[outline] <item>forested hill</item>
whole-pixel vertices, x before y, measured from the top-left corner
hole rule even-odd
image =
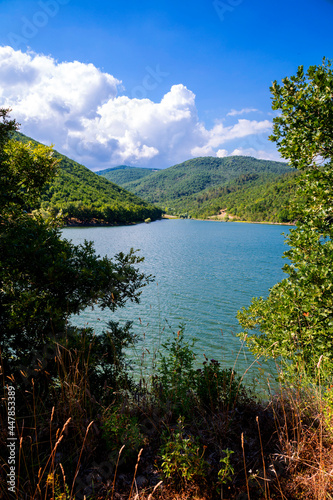
[[[221,210],[225,210],[241,219],[262,221],[287,222],[294,219],[294,215],[289,208],[289,201],[295,190],[295,175],[286,163],[263,160],[242,156],[232,156],[223,158],[209,157],[202,157],[189,160],[169,168],[149,173],[140,177],[142,169],[138,169],[138,179],[132,179],[129,174],[135,169],[126,168],[122,170],[122,179],[118,178],[119,184],[148,201],[157,204],[171,214],[187,214],[194,217],[203,218],[217,214]],[[112,169],[107,172],[98,172],[102,175],[107,175],[110,180],[114,180],[118,170]]]
[[[162,211],[154,205],[150,204],[119,186],[98,175],[82,165],[55,151],[54,154],[55,158],[60,159],[58,174],[42,194],[41,208],[45,210],[54,209],[58,212],[61,208],[68,223],[71,219],[75,219],[86,224],[92,221],[104,222],[114,224],[123,224],[143,221],[149,218],[153,220],[161,216]],[[17,131],[15,138],[23,142],[39,143]]]

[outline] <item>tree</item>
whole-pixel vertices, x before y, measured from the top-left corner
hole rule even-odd
[[[281,156],[289,160],[291,166],[301,171],[295,204],[299,219],[295,228],[291,229],[286,241],[291,248],[283,254],[290,261],[282,269],[289,276],[269,290],[268,299],[254,298],[249,308],[239,311],[238,318],[244,330],[241,336],[246,337],[248,345],[254,353],[271,357],[283,356],[290,360],[303,361],[305,367],[309,372],[313,371],[321,354],[333,362],[333,75],[330,62],[324,59],[321,66],[311,66],[305,74],[302,66],[299,67],[296,75],[282,80],[282,86],[274,82],[271,88],[273,96],[273,109],[282,113],[274,119],[273,135],[269,138],[276,142]],[[249,330],[259,330],[259,334],[249,335]]]
[[[70,334],[77,335],[69,326],[68,319],[85,308],[96,304],[102,308],[109,308],[112,313],[117,307],[123,307],[128,300],[138,302],[142,287],[151,281],[151,277],[143,274],[136,266],[141,260],[132,250],[127,256],[120,252],[114,259],[99,258],[90,242],[76,246],[61,237],[59,219],[52,217],[45,219],[35,211],[33,216],[31,211],[38,207],[40,194],[46,183],[56,175],[57,162],[53,157],[52,148],[23,144],[11,139],[11,135],[17,128],[16,122],[7,118],[10,110],[2,109],[0,113],[2,120],[0,124],[0,255],[0,348],[5,374],[19,373],[21,367],[29,367],[33,359],[42,358],[45,346]],[[102,338],[94,344],[98,350],[106,341]],[[128,341],[128,324],[124,335]],[[119,332],[115,326],[114,332]]]

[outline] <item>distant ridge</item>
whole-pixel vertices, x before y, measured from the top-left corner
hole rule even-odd
[[[128,183],[133,181],[137,181],[157,171],[156,169],[135,167],[125,165],[121,165],[112,168],[104,169],[106,170],[97,171],[96,174],[106,178],[108,180],[122,186]]]

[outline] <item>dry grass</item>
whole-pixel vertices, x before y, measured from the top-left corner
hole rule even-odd
[[[242,398],[237,404],[218,407],[214,410],[195,404],[185,422],[185,435],[197,439],[203,451],[203,456],[208,465],[205,478],[186,483],[186,488],[176,489],[161,472],[161,436],[163,431],[175,429],[177,417],[172,406],[159,402],[158,397],[146,390],[132,395],[116,395],[113,410],[128,426],[127,434],[118,434],[124,437],[124,446],[110,453],[110,444],[106,445],[102,416],[105,408],[90,394],[87,361],[83,362],[81,353],[58,345],[55,362],[59,373],[57,383],[49,383],[47,394],[40,390],[42,377],[47,377],[47,373],[41,373],[41,379],[31,379],[20,387],[12,377],[7,383],[17,386],[16,397],[17,410],[16,427],[17,445],[16,462],[16,494],[9,496],[6,475],[8,470],[6,398],[0,414],[1,421],[0,444],[2,449],[1,456],[0,495],[3,499],[32,500],[70,500],[77,498],[96,500],[184,500],[237,499],[326,500],[333,499],[333,442],[332,425],[325,412],[324,387],[313,386],[294,388],[283,386],[264,404],[250,395]],[[218,472],[225,449],[234,451],[230,459],[233,471],[229,481],[218,488]],[[135,429],[140,431],[144,446],[136,440]],[[126,454],[128,446],[133,446],[133,454]]]
[[[285,496],[289,499],[303,498],[321,500],[333,498],[333,436],[330,424],[325,417],[323,409],[325,405],[320,388],[313,386],[308,388],[301,387],[296,389],[284,388],[272,401],[276,423],[276,432],[279,443],[278,459],[283,462],[286,471],[281,482]]]

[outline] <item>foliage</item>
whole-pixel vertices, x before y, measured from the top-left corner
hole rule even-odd
[[[235,405],[239,396],[242,394],[243,390],[240,377],[231,369],[222,369],[219,362],[213,359],[208,364],[206,360],[203,364],[203,368],[197,370],[195,378],[195,390],[200,404],[213,411],[217,410],[220,406],[231,407]]]
[[[144,438],[140,431],[137,417],[124,413],[120,407],[110,407],[103,413],[102,434],[108,450],[111,454],[110,456],[114,461],[118,455],[121,448],[125,446],[124,450],[122,452],[122,458],[124,462],[135,459],[140,448],[144,442]]]
[[[332,102],[332,91],[333,79],[331,65],[332,63],[324,58],[321,66],[310,66],[305,74],[303,65],[298,67],[297,75],[284,78],[281,86],[275,81],[270,89],[273,95],[273,110],[281,110],[281,114],[274,119],[273,135],[270,140],[276,142],[282,157],[288,160],[296,169],[303,170],[310,167],[311,171],[316,170],[314,161],[319,157],[325,160],[332,160],[333,111]]]
[[[164,476],[177,488],[182,488],[186,487],[187,483],[194,480],[199,480],[203,481],[206,475],[208,466],[207,462],[203,458],[205,450],[201,451],[199,440],[191,435],[186,436],[184,422],[184,418],[180,416],[175,430],[170,433],[166,430],[162,436],[162,444],[160,452],[162,462],[161,467]]]
[[[7,220],[2,228],[0,237],[1,265],[0,275],[2,284],[0,299],[1,303],[0,318],[2,333],[0,344],[4,358],[11,364],[18,357],[27,366],[34,350],[41,350],[49,338],[60,338],[65,335],[68,316],[77,314],[85,308],[97,304],[102,308],[109,308],[112,312],[118,307],[123,307],[127,300],[138,302],[142,286],[151,281],[134,266],[141,261],[132,250],[127,256],[120,252],[113,260],[106,257],[98,259],[91,243],[86,242],[82,245],[75,246],[65,239],[61,239],[59,229],[48,222],[23,215],[17,219]]]
[[[134,388],[134,383],[130,375],[131,363],[126,357],[124,350],[128,347],[133,345],[137,340],[131,329],[133,323],[128,321],[121,327],[118,322],[110,320],[106,326],[106,330],[97,335],[90,328],[80,329],[67,328],[66,344],[67,353],[77,352],[81,352],[81,359],[79,368],[82,372],[86,370],[89,381],[89,389],[102,404],[107,404],[111,401],[118,399],[118,395],[130,390]],[[62,357],[65,361],[68,357],[68,369],[70,364],[70,353],[67,357],[65,350]]]
[[[36,198],[39,194],[42,187],[54,176],[58,162],[53,156],[52,148],[40,146],[34,147],[29,143],[25,145],[11,139],[3,144],[1,154],[2,159],[1,164],[1,179],[0,208],[2,215],[10,213],[15,209],[30,211],[34,206]]]
[[[217,360],[205,361],[200,369],[195,369],[196,357],[193,350],[194,341],[190,342],[186,341],[184,335],[184,326],[181,326],[180,330],[176,333],[161,346],[163,350],[159,354],[160,360],[157,371],[153,376],[152,393],[155,399],[155,406],[161,409],[165,416],[172,421],[181,416],[191,419],[194,413],[199,413],[201,419],[204,414],[214,414],[219,411],[232,411],[235,407],[249,400],[249,393],[244,387],[240,378],[233,370],[221,367]]]
[[[206,188],[225,185],[232,180],[237,178],[241,175],[248,174],[274,173],[280,175],[289,171],[289,169],[284,163],[259,160],[250,157],[234,156],[225,158],[207,157],[196,158],[153,173],[137,181],[126,183],[127,188],[139,195],[152,202],[165,203],[169,201],[174,201],[182,197],[186,197],[202,191]]]
[[[221,468],[218,472],[218,483],[221,485],[225,484],[229,481],[231,481],[231,477],[234,473],[234,469],[230,462],[230,456],[234,453],[232,450],[226,449],[221,451],[226,454],[225,455],[224,457],[220,459]]]
[[[285,223],[294,221],[297,217],[296,211],[292,209],[291,201],[295,194],[296,190],[296,175],[293,171],[280,176],[276,176],[271,174],[245,174],[241,175],[236,179],[221,187],[210,188],[198,194],[193,201],[193,208],[190,212],[196,218],[205,218],[218,213],[222,210],[241,220],[260,222],[272,222]],[[194,206],[194,201],[198,206]]]
[[[76,246],[61,237],[58,220],[53,218],[45,219],[38,215],[34,217],[26,213],[26,207],[35,208],[39,202],[39,196],[45,184],[55,173],[57,161],[53,158],[51,149],[39,145],[35,147],[30,143],[19,143],[10,139],[10,134],[16,130],[15,122],[8,121],[8,110],[3,110],[0,143],[1,192],[0,257],[0,318],[1,334],[0,343],[5,373],[19,373],[22,369],[39,363],[45,357],[44,348],[49,345],[52,350],[56,343],[68,336],[76,337],[76,333],[69,327],[68,318],[89,306],[97,305],[103,309],[107,308],[112,312],[118,307],[123,307],[127,301],[139,302],[142,287],[151,281],[151,277],[142,274],[137,266],[142,260],[132,249],[128,255],[120,253],[113,259],[99,257],[90,242]],[[122,338],[118,326],[111,325],[111,336],[108,340],[119,354],[119,347],[114,338],[119,334],[121,339],[128,339],[129,327],[125,326]],[[104,336],[103,343],[94,343],[100,354],[107,342]],[[111,359],[110,353],[105,354]]]
[[[173,333],[173,337],[161,345],[166,353],[159,353],[160,359],[158,374],[154,379],[154,386],[159,399],[172,406],[174,411],[179,414],[187,414],[193,404],[193,391],[195,383],[195,371],[193,366],[195,358],[193,350],[194,341],[190,343],[184,340],[184,326],[182,325],[177,333]]]
[[[327,429],[328,429],[332,436],[333,436],[333,386],[331,385],[330,385],[325,392],[323,396],[323,412],[325,424]]]
[[[162,345],[163,352],[159,352],[160,362],[158,366],[158,371],[153,380],[153,387],[160,403],[164,403],[177,416],[182,415],[187,416],[192,412],[194,407],[214,412],[220,409],[231,409],[245,397],[245,390],[241,378],[232,369],[222,368],[219,362],[213,359],[208,362],[207,358],[199,369],[194,368],[196,356],[193,350],[194,339],[191,343],[185,340],[185,328],[181,325],[180,330],[176,333]]]
[[[300,216],[295,229],[291,230],[286,240],[290,248],[284,255],[290,261],[282,268],[288,277],[273,287],[267,299],[259,298],[253,299],[251,306],[238,312],[238,318],[245,331],[259,329],[260,335],[247,336],[247,341],[252,351],[258,354],[275,357],[282,356],[302,363],[309,372],[313,372],[321,354],[332,361],[333,355],[333,240],[333,164],[332,160],[333,148],[333,130],[332,126],[333,108],[333,75],[330,62],[324,60],[322,66],[311,66],[305,75],[302,65],[298,70],[297,75],[283,80],[282,87],[275,82],[271,89],[273,96],[273,109],[281,111],[281,115],[274,119],[274,134],[270,139],[276,142],[283,157],[290,158],[290,164],[302,172],[297,193],[296,208]]]
[[[51,489],[54,500],[70,500],[70,493],[67,484],[64,485],[65,492],[60,491],[62,490],[62,489],[60,485],[60,478],[59,474],[51,473],[50,473],[47,478],[47,486]]]

